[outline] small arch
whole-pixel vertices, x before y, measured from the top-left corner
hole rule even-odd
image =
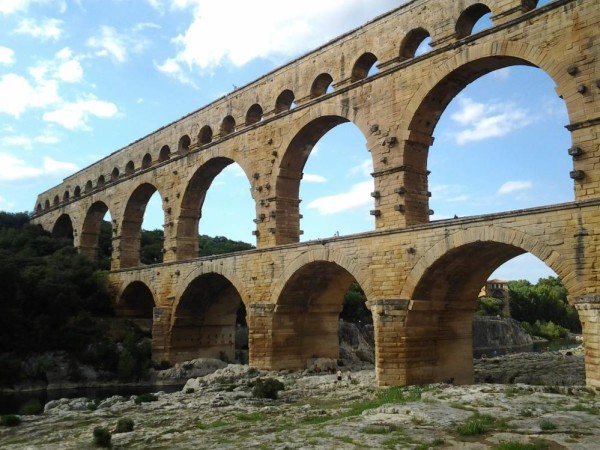
[[[206,125],[201,128],[201,129],[198,136],[198,141],[199,139],[200,144],[207,144],[211,142],[212,142],[213,135],[213,131],[211,127],[207,125]]]
[[[456,35],[459,40],[472,34],[476,23],[484,16],[487,14],[491,14],[490,8],[486,5],[482,3],[479,3],[472,5],[463,11],[456,24]]]
[[[402,60],[410,59],[418,55],[418,50],[425,41],[430,38],[430,34],[425,28],[420,27],[410,31],[405,37],[401,45],[400,50],[400,56]]]
[[[125,169],[125,173],[126,175],[130,175],[134,173],[135,169],[135,165],[134,165],[133,161],[129,161],[126,165]]]
[[[263,110],[261,106],[257,103],[254,103],[248,110],[246,116],[246,125],[250,125],[262,121],[263,114]]]
[[[44,209],[46,210],[50,208],[50,203],[49,199],[46,199],[44,203]]]
[[[230,115],[227,115],[223,120],[221,124],[220,131],[221,136],[225,136],[235,131],[236,123],[234,118]]]
[[[67,214],[62,214],[57,220],[54,225],[51,234],[53,238],[62,239],[73,241],[73,235],[74,237],[72,222],[70,216]]]
[[[323,73],[316,77],[311,87],[310,97],[314,99],[332,91],[332,87],[333,79],[328,73]]]
[[[74,190],[74,197],[77,198],[81,196],[81,188],[78,186],[76,186]]]
[[[97,188],[103,188],[105,186],[106,182],[104,175],[100,175],[100,176],[97,181]]]
[[[159,161],[162,162],[166,161],[170,159],[170,153],[171,155],[170,149],[168,145],[164,145],[160,150],[159,155]]]
[[[95,260],[97,256],[99,238],[101,231],[102,223],[108,209],[107,205],[101,201],[97,201],[89,208],[86,214],[81,231],[80,242],[80,253],[91,260]]]
[[[111,182],[114,182],[118,180],[120,175],[120,173],[119,169],[115,167],[111,173],[111,179],[110,177]]]
[[[56,194],[53,200],[53,206],[58,206],[60,202],[59,196],[57,195]]]
[[[88,180],[85,185],[84,190],[85,193],[88,193],[92,191],[93,189],[93,184],[91,180]]]
[[[191,141],[190,137],[186,134],[180,138],[178,145],[178,150],[180,153],[184,153],[189,151],[191,143]]]
[[[66,190],[63,195],[63,201],[65,202],[69,201],[70,197],[70,194],[68,190]]]
[[[146,153],[143,158],[142,161],[142,168],[145,169],[150,167],[152,163],[152,155],[151,157],[150,153]]]
[[[521,0],[521,9],[523,12],[527,12],[536,8],[538,3],[538,0]]]
[[[291,110],[295,99],[294,93],[290,90],[286,89],[278,96],[275,105],[275,114],[282,112]]]
[[[354,82],[368,77],[371,70],[375,65],[377,61],[377,57],[373,53],[367,52],[360,56],[355,63],[352,72],[351,81]]]
[[[40,203],[39,202],[36,208],[36,211],[39,212],[41,212],[43,208],[42,209],[42,204]]]

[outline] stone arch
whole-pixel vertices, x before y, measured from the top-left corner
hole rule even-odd
[[[246,116],[246,120],[245,124],[247,125],[251,125],[257,123],[261,121],[263,117],[263,110],[261,106],[257,103],[254,103],[248,110]]]
[[[136,267],[140,265],[140,244],[141,228],[146,207],[150,199],[157,189],[154,185],[148,183],[144,183],[134,189],[127,202],[120,229],[121,233],[120,240],[120,268]],[[159,191],[161,199],[163,198]]]
[[[457,21],[455,29],[457,38],[461,39],[472,34],[473,29],[478,20],[482,18],[484,15],[492,13],[490,7],[483,3],[477,3],[470,6],[463,11]]]
[[[77,185],[74,189],[74,196],[75,198],[79,198],[81,195],[81,188],[78,186]]]
[[[109,210],[108,206],[103,201],[97,201],[90,206],[87,211],[84,220],[81,232],[79,247],[81,254],[92,260],[95,260],[97,255],[99,238],[103,219]]]
[[[339,316],[343,308],[343,298],[355,279],[354,275],[341,266],[331,261],[316,259],[301,266],[290,275],[276,297],[276,305],[271,326],[272,332],[272,369],[299,369],[312,368],[313,364],[311,360],[315,358],[323,358],[335,361],[339,360],[339,339],[338,334]]]
[[[198,136],[198,139],[201,145],[207,144],[211,142],[212,142],[213,135],[213,131],[211,127],[207,125],[206,125],[201,128],[201,129]]]
[[[54,224],[51,234],[53,238],[62,239],[73,241],[74,237],[74,229],[71,218],[67,213],[60,215]]]
[[[366,52],[357,59],[354,65],[352,70],[351,81],[354,82],[363,79],[367,78],[370,70],[374,66],[378,59],[373,53]]]
[[[47,198],[44,202],[44,209],[47,210],[50,208],[50,200],[48,199]]]
[[[295,94],[291,90],[287,89],[280,93],[276,100],[274,110],[276,114],[281,112],[288,111],[292,108],[295,98]]]
[[[93,189],[93,184],[91,180],[88,180],[85,185],[84,192],[87,193],[91,192]]]
[[[165,146],[162,146],[159,152],[159,161],[162,162],[166,161],[170,159],[170,155],[171,153],[170,149],[168,145],[163,145]]]
[[[407,123],[407,136],[401,150],[405,156],[405,164],[415,173],[426,173],[428,150],[433,140],[433,132],[441,116],[450,102],[470,83],[483,76],[498,69],[518,65],[538,67],[554,80],[565,80],[565,77],[559,77],[561,66],[550,57],[541,51],[537,51],[522,43],[499,43],[491,42],[470,47],[468,52],[459,52],[429,77],[425,77],[406,109],[399,123]],[[407,225],[429,222],[428,203],[428,181],[426,176],[413,178],[406,186],[407,191],[418,194],[405,195],[405,215],[407,219]],[[565,103],[572,122],[574,111],[582,111],[581,99],[571,96]],[[560,91],[561,85],[556,90]]]
[[[189,151],[191,143],[191,141],[190,137],[186,134],[179,139],[178,148],[179,153],[184,153]]]
[[[184,260],[198,257],[198,228],[203,204],[207,193],[215,177],[220,174],[223,169],[236,161],[226,157],[216,157],[208,161],[196,170],[192,175],[187,183],[181,202],[180,212],[177,222],[176,237],[177,243],[176,256],[175,260]]]
[[[416,56],[417,50],[422,43],[431,35],[425,28],[419,27],[412,30],[406,35],[401,44],[400,49],[400,56],[401,60],[405,60],[410,59]]]
[[[97,188],[102,188],[105,186],[106,182],[104,175],[100,175],[97,181],[97,185],[96,183]]]
[[[231,361],[235,360],[235,344],[237,312],[243,303],[240,293],[229,279],[221,274],[214,272],[205,272],[192,279],[186,286],[174,305],[170,330],[170,362],[178,362],[203,357],[218,358]]]
[[[224,117],[221,124],[220,128],[220,132],[221,136],[225,136],[230,134],[234,132],[236,128],[236,122],[233,116],[229,115],[225,117]]]
[[[111,175],[111,179],[110,177],[111,182],[114,182],[118,180],[120,175],[120,172],[118,168],[116,167],[112,170]]]
[[[309,119],[304,123],[299,123],[296,129],[298,130],[287,145],[285,152],[282,156],[280,161],[276,183],[277,202],[276,207],[277,227],[275,239],[277,245],[299,242],[299,196],[300,184],[303,173],[303,169],[310,154],[315,145],[325,134],[338,125],[351,121],[360,129],[364,136],[368,136],[364,130],[363,124],[358,121],[350,120],[339,113],[334,105],[330,110],[323,108],[324,115],[320,117]]]
[[[149,154],[151,153],[146,153],[143,158],[142,161],[141,165],[142,169],[145,169],[150,167],[152,163],[152,156]]]
[[[135,165],[133,161],[129,161],[126,165],[125,169],[125,173],[126,175],[130,175],[134,173],[135,169]]]
[[[58,195],[55,195],[53,201],[53,206],[58,206],[60,202],[60,199]]]
[[[153,309],[156,304],[152,291],[145,282],[137,280],[128,284],[117,297],[116,306],[116,312],[118,316],[134,319],[137,321],[142,320],[146,322],[144,327],[148,327],[148,321],[151,329],[153,313]]]
[[[310,91],[310,98],[313,99],[321,96],[326,94],[329,87],[333,84],[333,79],[331,75],[327,73],[322,73],[316,77],[312,84]]]
[[[63,195],[63,201],[65,202],[69,201],[70,197],[70,194],[68,190],[65,190],[65,191]]]

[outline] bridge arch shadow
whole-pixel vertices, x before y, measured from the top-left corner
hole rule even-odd
[[[71,218],[68,214],[61,214],[58,218],[54,224],[51,234],[53,238],[64,239],[73,242],[74,236],[74,231],[73,224]]]
[[[142,328],[152,330],[153,309],[156,303],[152,292],[148,286],[142,281],[134,281],[127,285],[118,298],[115,307],[118,316],[126,318],[133,321]]]
[[[273,316],[272,331],[272,366],[276,369],[305,369],[313,358],[339,359],[339,339],[338,335],[339,317],[343,307],[344,296],[352,284],[356,280],[350,272],[334,262],[319,260],[309,263],[296,270],[287,280],[279,294]]]
[[[216,358],[231,362],[236,361],[236,335],[239,321],[245,322],[245,310],[241,295],[232,282],[219,273],[210,272],[199,275],[187,285],[173,309],[174,313],[171,319],[170,348],[170,362],[175,363],[200,358]]]

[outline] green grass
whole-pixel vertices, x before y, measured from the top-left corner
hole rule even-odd
[[[569,410],[574,411],[585,412],[592,415],[600,415],[600,408],[592,406],[587,406],[581,403],[579,403]]]
[[[330,415],[310,415],[312,416],[307,416],[302,418],[302,423],[308,425],[316,425],[324,423],[334,419],[336,417],[334,417]]]
[[[463,424],[458,426],[456,430],[460,436],[477,436],[485,433],[493,429],[506,429],[507,425],[505,420],[498,420],[490,415],[480,414],[477,413],[472,416]]]
[[[502,442],[496,446],[492,447],[492,450],[548,450],[548,445],[540,443],[541,444],[525,444],[517,442],[511,442]]]
[[[366,410],[377,408],[385,404],[404,404],[419,401],[421,400],[421,396],[425,389],[419,386],[414,386],[410,387],[394,387],[382,390],[379,391],[374,399],[355,404],[351,407],[349,415],[359,415]]]
[[[266,419],[265,415],[261,413],[255,413],[245,414],[244,413],[236,415],[236,419],[240,421],[247,422],[258,422],[262,421]]]
[[[540,429],[543,431],[548,431],[555,430],[557,427],[554,423],[548,420],[542,420],[539,425],[540,425]]]
[[[398,426],[391,424],[372,424],[374,425],[369,425],[364,428],[363,432],[367,434],[389,434],[394,432],[398,430]]]

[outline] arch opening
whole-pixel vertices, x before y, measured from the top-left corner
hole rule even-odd
[[[234,118],[230,114],[223,119],[223,120],[221,124],[220,131],[220,133],[222,137],[230,134],[236,131],[236,123]]]
[[[460,16],[456,24],[456,33],[458,40],[479,32],[484,29],[489,28],[493,25],[491,21],[492,12],[488,6],[482,3],[478,3],[467,7]]]
[[[119,169],[115,167],[112,171],[111,174],[111,179],[110,177],[111,182],[115,182],[119,179],[120,173]]]
[[[277,229],[276,240],[278,244],[298,242],[301,236],[303,240],[332,237],[336,235],[372,230],[375,222],[369,212],[369,207],[373,205],[373,199],[370,194],[373,190],[372,161],[370,154],[366,152],[366,140],[358,128],[341,116],[325,116],[311,122],[302,128],[292,141],[281,160],[279,172],[286,176],[278,176],[277,183],[278,200],[276,207]],[[301,217],[303,230],[301,235],[300,223]]]
[[[68,190],[66,190],[63,195],[63,200],[64,202],[68,202],[70,198],[70,194]]]
[[[241,167],[231,159],[220,157],[212,159],[197,170],[191,178],[183,195],[181,213],[178,221],[177,236],[177,249],[176,260],[182,260],[194,258],[207,254],[204,249],[200,247],[199,236],[209,235],[225,241],[225,237],[241,244],[248,241],[256,213],[254,202],[250,193],[251,189],[247,176]],[[227,207],[224,203],[223,198],[227,198]],[[243,249],[251,246],[249,245],[239,247]]]
[[[191,144],[191,140],[189,136],[185,135],[180,138],[178,145],[178,151],[181,153],[189,152]]]
[[[73,245],[74,235],[73,227],[71,219],[68,214],[62,214],[55,223],[51,234],[53,238],[69,241],[71,245]]]
[[[86,193],[90,193],[93,189],[93,184],[91,180],[88,180],[85,185],[84,192]]]
[[[44,202],[44,209],[47,210],[50,208],[50,200],[48,199],[47,198]]]
[[[272,329],[273,342],[272,363],[274,369],[301,369],[324,370],[337,367],[337,361],[350,356],[345,352],[340,352],[339,331],[346,324],[339,318],[343,310],[345,296],[356,281],[347,270],[335,263],[324,261],[315,261],[304,266],[295,272],[287,282],[280,294],[273,318]]]
[[[206,125],[204,126],[203,126],[199,133],[198,138],[201,145],[207,144],[211,142],[213,137],[213,132],[211,127],[207,125]]]
[[[247,125],[251,125],[262,121],[263,117],[263,111],[262,107],[258,104],[256,103],[251,106],[247,111],[245,124]]]
[[[125,169],[125,173],[126,175],[130,175],[134,173],[135,169],[135,166],[133,161],[129,161],[126,165]]]
[[[146,153],[143,158],[142,161],[141,165],[142,169],[145,169],[150,167],[152,163],[152,156],[149,154],[151,153]]]
[[[333,79],[331,75],[327,73],[322,73],[316,77],[311,87],[310,94],[310,98],[313,99],[324,95],[333,92]]]
[[[193,280],[184,291],[176,307],[171,326],[170,359],[171,363],[186,361],[201,357],[222,359],[227,362],[247,362],[247,345],[242,337],[236,340],[236,334],[244,332],[240,330],[245,320],[245,310],[241,295],[230,281],[224,276],[214,273],[206,273]]]
[[[58,195],[55,195],[55,196],[53,200],[53,206],[55,207],[59,205],[60,201],[60,199]]]
[[[295,98],[295,94],[290,90],[287,89],[280,93],[276,100],[275,107],[274,109],[276,114],[279,113],[291,110],[293,107]]]
[[[425,29],[420,27],[410,31],[406,36],[403,41],[400,48],[400,56],[402,60],[410,59],[416,56],[419,56],[431,50],[430,44],[431,40],[430,33]]]
[[[99,189],[104,187],[106,183],[104,175],[100,175],[97,181],[97,185],[96,185]]]
[[[163,145],[165,146],[162,146],[159,152],[159,161],[162,162],[166,161],[170,159],[171,152],[170,149],[168,145]]]
[[[112,243],[113,229],[111,217],[108,207],[104,202],[96,201],[88,210],[85,217],[81,233],[80,244],[80,253],[92,260],[96,260],[102,269],[107,270],[111,268]]]
[[[150,289],[143,282],[135,281],[127,285],[123,291],[116,305],[115,311],[118,316],[128,319],[134,323],[143,330],[152,334],[153,309],[155,305],[154,297]]]
[[[120,252],[120,267],[125,268],[138,266],[142,264],[142,258],[147,263],[162,262],[162,256],[155,261],[153,256],[149,262],[145,255],[149,250],[145,247],[146,253],[142,253],[141,243],[142,239],[142,223],[159,223],[164,224],[165,218],[162,206],[162,199],[155,186],[145,183],[137,187],[131,195],[127,203],[121,227]],[[148,208],[150,202],[157,203],[161,206]],[[160,247],[159,255],[162,255],[162,237],[160,243],[156,245]],[[153,211],[149,215],[147,209],[155,210],[158,209],[161,211]],[[162,236],[162,229],[156,231]],[[155,197],[158,201],[154,200]]]
[[[377,57],[373,53],[367,52],[360,56],[355,63],[352,72],[351,81],[353,82],[358,81],[372,75],[378,71],[376,65],[377,61]]]

